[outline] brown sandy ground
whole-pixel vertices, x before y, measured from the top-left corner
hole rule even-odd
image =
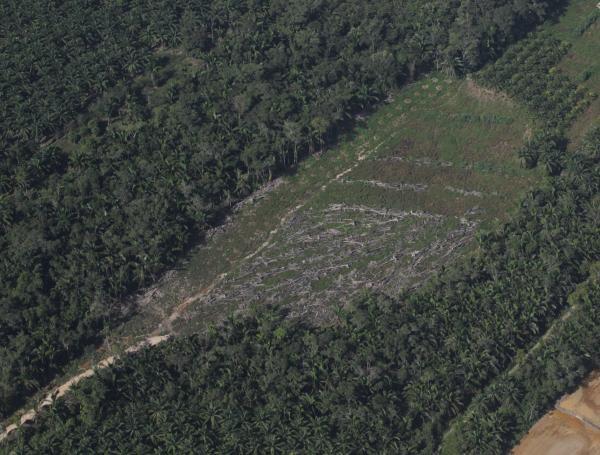
[[[550,412],[536,423],[513,451],[513,455],[600,455],[600,371],[596,371],[588,378],[577,391],[565,397],[557,404],[556,409]]]

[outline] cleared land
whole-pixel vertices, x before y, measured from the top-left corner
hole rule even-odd
[[[597,372],[592,386],[584,384],[578,391],[564,399],[557,406],[557,410],[552,410],[535,425],[514,450],[514,454],[593,454],[600,453],[600,380]],[[571,49],[560,64],[559,68],[583,86],[596,93],[600,93],[600,60],[597,56],[600,52],[600,19],[592,20],[594,16],[600,16],[600,10],[596,2],[585,0],[572,1],[568,9],[558,22],[548,27],[556,36],[573,44]],[[572,146],[576,145],[583,135],[600,117],[600,98],[597,98],[583,115],[579,117],[572,127],[569,135],[572,141]],[[582,423],[581,418],[589,419],[597,428]]]
[[[142,320],[161,320],[164,316],[165,300],[181,301],[181,282],[187,283],[187,289],[210,289],[188,305],[181,317],[162,329],[185,333],[198,331],[221,315],[255,304],[282,302],[288,304],[292,312],[320,323],[329,320],[336,305],[366,288],[375,288],[392,294],[417,284],[469,244],[478,225],[505,218],[515,198],[534,182],[539,174],[521,169],[515,151],[535,122],[529,114],[501,97],[483,99],[474,93],[470,82],[432,77],[402,90],[392,102],[384,106],[356,131],[354,138],[321,156],[307,159],[294,176],[286,178],[236,211],[233,221],[190,258],[185,270],[173,277],[174,289],[169,285],[157,288],[156,293],[145,300]]]
[[[529,433],[513,451],[513,455],[594,455],[600,453],[600,433],[590,430],[578,419],[557,411],[551,411],[533,427]]]
[[[513,451],[513,455],[592,455],[600,453],[600,372],[595,372],[577,391],[561,400],[553,410],[536,423],[520,443]]]
[[[557,407],[560,411],[576,416],[600,431],[600,371],[596,372],[574,393],[561,400]]]
[[[334,149],[304,160],[293,175],[281,177],[233,208],[230,218],[220,227],[210,232],[205,242],[191,251],[180,269],[170,272],[156,285],[126,305],[128,323],[107,334],[102,348],[89,352],[83,365],[74,365],[68,373],[54,382],[55,386],[150,336],[201,331],[230,314],[256,304],[279,302],[288,304],[293,315],[327,324],[337,306],[369,286],[393,294],[417,284],[471,246],[476,228],[506,219],[515,200],[540,177],[540,172],[522,169],[515,151],[535,126],[534,117],[502,96],[483,96],[471,82],[431,76],[400,91]]]

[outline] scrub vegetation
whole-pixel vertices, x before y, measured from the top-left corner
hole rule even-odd
[[[565,172],[525,198],[517,215],[500,229],[479,236],[479,253],[455,264],[420,289],[392,300],[375,294],[361,298],[351,309],[337,311],[337,323],[323,328],[287,318],[284,309],[261,306],[252,315],[232,319],[204,336],[183,337],[143,351],[85,382],[68,400],[59,400],[33,427],[22,430],[12,446],[18,453],[80,451],[193,451],[235,453],[279,451],[346,452],[356,448],[381,453],[434,453],[451,419],[461,414],[476,396],[475,414],[465,425],[474,426],[463,432],[459,453],[466,448],[475,453],[488,450],[498,451],[530,422],[518,419],[520,409],[512,403],[525,394],[527,407],[550,398],[598,362],[593,343],[597,326],[588,316],[597,304],[597,284],[583,285],[569,301],[578,284],[593,276],[600,249],[597,232],[600,143],[600,130],[595,130],[580,151],[568,158]],[[543,346],[543,356],[514,376],[497,377],[511,367],[572,303],[574,313]],[[544,378],[543,388],[537,388],[528,379],[542,368],[557,368],[561,371],[575,367],[566,379],[560,374]],[[568,352],[554,366],[557,343]],[[576,334],[581,343],[573,343],[569,334]],[[496,378],[500,385],[485,388]]]
[[[0,76],[0,417],[7,418],[108,333],[126,333],[133,312],[156,311],[130,306],[130,295],[155,282],[197,244],[184,268],[197,267],[185,278],[202,284],[204,290],[177,309],[160,330],[182,334],[104,367],[15,433],[1,449],[14,453],[116,452],[255,452],[498,453],[508,450],[553,401],[599,364],[597,332],[599,237],[600,127],[597,123],[599,68],[585,59],[597,46],[597,15],[585,1],[485,0],[359,2],[350,0],[284,2],[280,1],[42,2],[33,1],[3,3],[0,54],[9,64]],[[147,318],[137,330],[144,331],[156,319]]]
[[[492,2],[483,10],[476,1],[395,2],[319,1],[204,1],[52,2],[32,0],[2,2],[0,101],[0,250],[0,416],[6,416],[22,403],[24,398],[48,382],[71,359],[78,357],[86,345],[99,341],[101,330],[120,316],[116,301],[154,280],[216,221],[224,209],[297,161],[302,154],[321,149],[350,124],[349,115],[385,99],[391,88],[433,67],[454,71],[476,68],[557,9],[560,1]],[[179,56],[187,65],[180,73],[168,63]]]

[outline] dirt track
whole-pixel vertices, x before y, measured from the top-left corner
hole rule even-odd
[[[104,359],[91,368],[85,370],[52,390],[41,400],[36,408],[30,409],[21,415],[19,422],[7,426],[0,435],[0,443],[22,425],[33,421],[41,410],[49,406],[57,399],[65,395],[79,382],[94,375],[97,371],[109,367],[120,357],[114,355]],[[158,328],[142,341],[131,346],[125,350],[125,354],[132,354],[148,346],[155,346],[169,339],[173,335],[158,335],[162,332],[171,330],[172,323],[183,315],[190,305],[208,294],[227,277],[227,272],[218,276],[210,285],[199,292],[187,298],[177,305],[170,315],[161,322]],[[286,221],[305,205],[306,201],[290,209],[281,219],[279,227],[271,231],[266,239],[256,250],[240,260],[240,263],[249,261],[270,245],[274,237],[278,232],[281,226],[285,225]],[[368,156],[376,151],[384,143],[380,143],[375,148],[359,155],[357,161],[347,169],[328,181],[320,189],[325,190],[332,182],[339,181],[358,166],[359,162],[364,160]]]
[[[513,455],[600,455],[600,372],[596,372],[575,392],[562,399],[553,410],[536,423],[513,451]]]
[[[40,403],[37,409],[31,409],[22,415],[18,424],[9,425],[0,436],[0,442],[4,440],[9,434],[16,430],[19,426],[34,420],[40,410],[51,405],[57,399],[65,395],[77,384],[84,379],[93,376],[97,370],[103,369],[111,365],[117,360],[119,356],[110,356],[97,364],[94,368],[90,368],[73,377],[58,387],[52,390]],[[170,336],[152,336],[126,349],[125,353],[129,354],[134,353],[148,346],[154,346],[167,340]]]

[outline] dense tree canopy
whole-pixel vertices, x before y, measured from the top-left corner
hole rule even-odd
[[[319,148],[333,140],[355,110],[368,108],[385,98],[392,87],[433,66],[453,72],[476,68],[558,8],[560,0],[467,0],[401,1],[311,0],[290,2],[281,0],[65,1],[4,1],[0,7],[0,55],[4,64],[0,77],[0,346],[0,416],[6,416],[82,350],[113,317],[110,303],[156,278],[215,219],[218,212],[297,159],[299,154]],[[187,67],[175,72],[172,62],[184,55]]]
[[[598,278],[600,239],[597,234],[600,186],[600,129],[595,129],[578,152],[566,158],[565,171],[525,197],[515,218],[499,229],[479,236],[480,253],[445,271],[425,287],[394,300],[369,294],[349,312],[340,312],[338,325],[318,328],[284,318],[282,310],[261,308],[251,317],[235,318],[207,335],[178,339],[128,358],[83,384],[69,399],[59,401],[30,428],[24,429],[8,448],[16,453],[111,452],[190,452],[225,453],[272,452],[343,453],[357,450],[378,453],[435,453],[452,418],[461,414],[474,399],[474,413],[462,424],[466,431],[455,447],[470,453],[499,453],[568,386],[598,364]],[[529,349],[571,303],[574,315],[558,325],[528,365],[522,365],[522,353]],[[500,375],[517,362],[519,366],[515,375]],[[526,406],[528,418],[521,417]]]
[[[539,348],[524,360],[514,374],[503,374],[492,383],[485,390],[471,405],[452,433],[445,441],[443,454],[500,454],[507,453],[549,408],[566,392],[579,387],[591,370],[600,367],[600,339],[598,302],[600,302],[600,271],[596,266],[595,275],[570,297],[573,311],[565,321],[558,321],[550,339],[543,340]]]

